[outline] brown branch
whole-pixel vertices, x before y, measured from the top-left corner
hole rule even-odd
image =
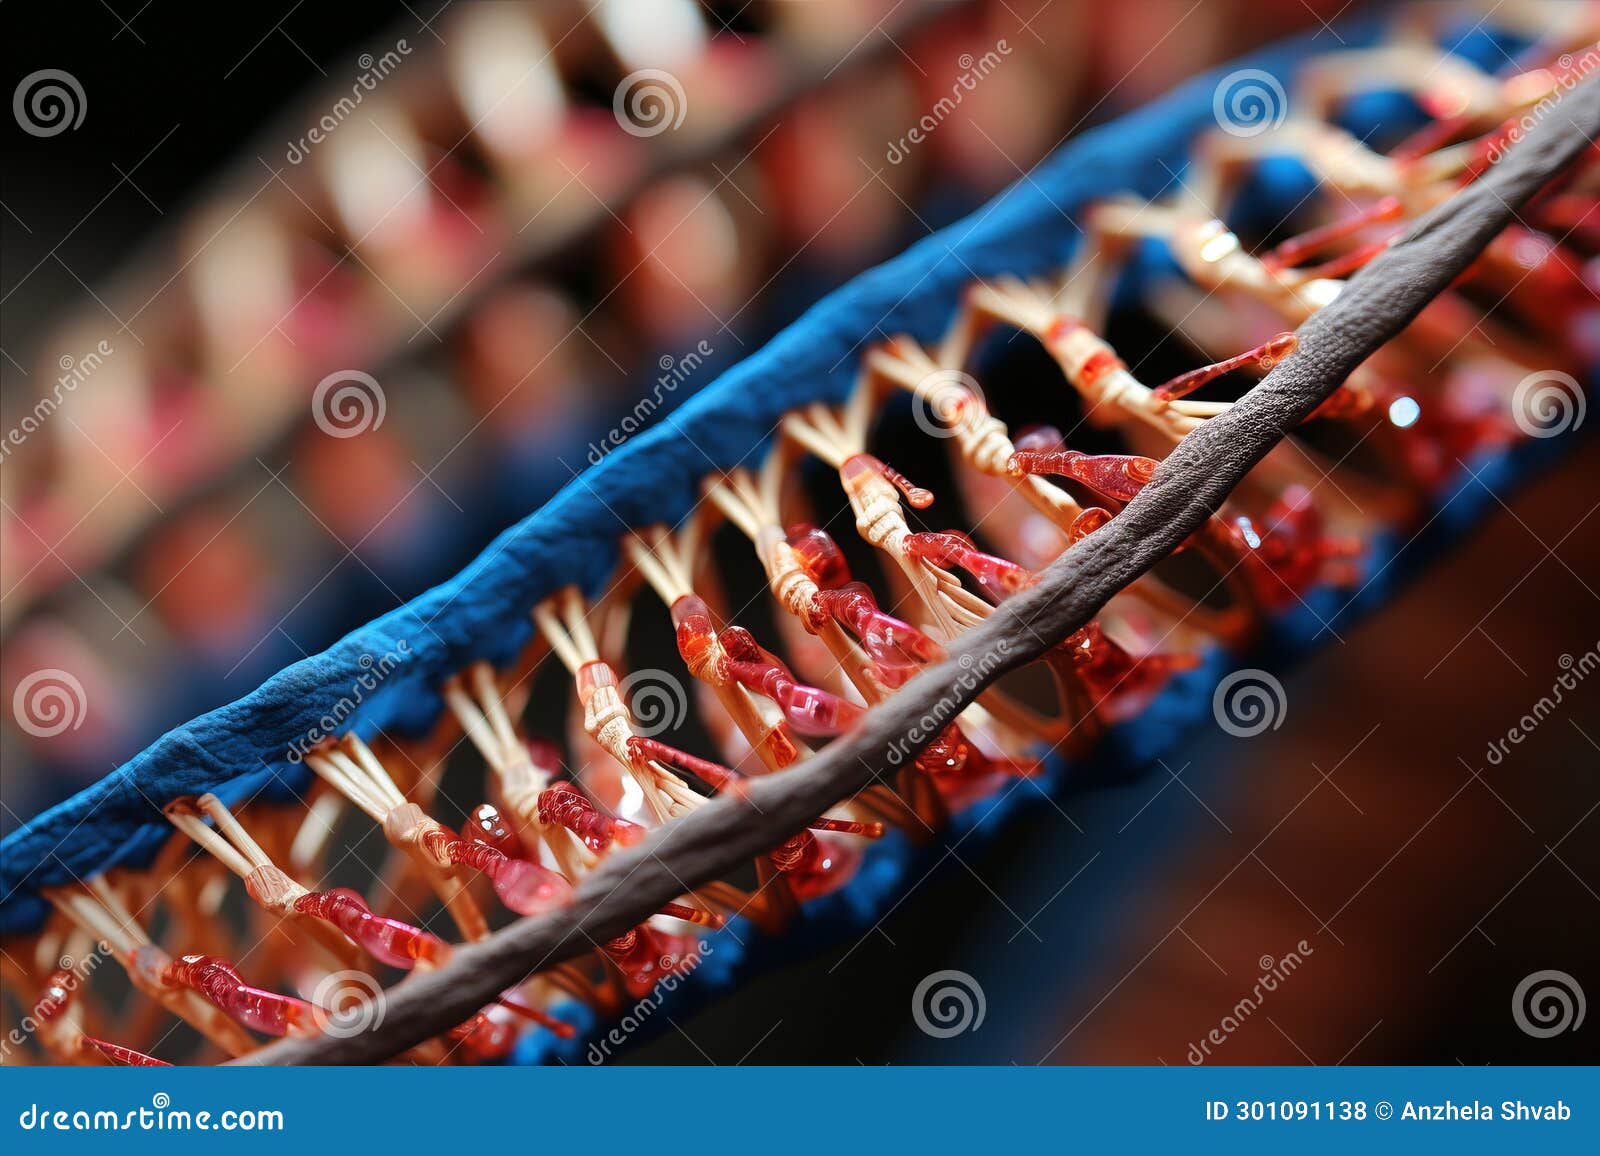
[[[412,976],[388,992],[383,1022],[356,1037],[276,1042],[239,1062],[343,1064],[380,1061],[461,1023],[512,985],[627,931],[677,896],[772,848],[827,809],[905,763],[997,677],[1036,658],[1092,618],[1112,596],[1168,556],[1195,531],[1265,454],[1339,386],[1353,369],[1401,330],[1463,271],[1527,200],[1578,156],[1600,130],[1600,81],[1590,81],[1572,92],[1489,172],[1418,222],[1299,329],[1299,349],[1237,404],[1188,435],[1159,466],[1151,482],[1107,525],[1069,549],[1042,572],[1037,585],[1006,600],[989,618],[953,642],[948,660],[921,672],[888,701],[867,713],[858,728],[792,771],[752,780],[746,798],[722,797],[654,832],[642,846],[614,852],[578,884],[573,902],[554,914],[521,920],[478,943],[457,948],[444,969]]]

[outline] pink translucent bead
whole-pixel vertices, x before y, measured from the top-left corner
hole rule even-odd
[[[815,600],[819,609],[844,625],[857,637],[874,663],[893,672],[908,674],[921,665],[939,660],[943,655],[943,649],[930,638],[907,623],[880,610],[868,587],[861,583],[850,583],[838,589],[824,589],[817,592]]]
[[[826,691],[797,682],[781,661],[760,647],[748,631],[738,627],[727,627],[719,637],[729,657],[729,673],[742,685],[771,699],[783,711],[792,726],[803,734],[826,737],[840,734],[854,724],[863,713],[862,709]]]
[[[815,584],[825,590],[835,589],[851,581],[850,570],[842,552],[836,541],[823,530],[811,524],[800,524],[789,528],[786,541],[796,552],[807,574]]]
[[[1081,483],[1100,496],[1119,502],[1129,502],[1153,477],[1157,464],[1153,459],[1130,455],[1091,455],[1075,450],[1066,449],[1048,452],[1017,451],[1008,461],[1008,470],[1014,474],[1063,475]]]
[[[316,1009],[306,1001],[248,986],[230,964],[216,957],[190,954],[173,961],[167,965],[163,979],[167,985],[189,987],[243,1026],[274,1036],[308,1036],[316,1033]]]
[[[562,781],[553,784],[539,795],[537,803],[539,819],[542,824],[562,826],[573,833],[592,851],[599,852],[606,850],[615,842],[625,846],[633,845],[642,840],[648,832],[640,825],[603,814],[588,798],[568,782]]]
[[[408,969],[420,962],[436,965],[442,963],[449,953],[448,945],[432,934],[402,922],[373,914],[358,893],[348,888],[337,888],[327,891],[306,893],[294,901],[294,910],[330,923],[346,934],[376,959],[396,967]]]
[[[628,993],[635,998],[644,998],[661,979],[692,966],[698,955],[698,940],[693,937],[666,934],[644,925],[639,925],[626,933],[601,945],[601,950],[619,969]]]
[[[961,569],[968,572],[987,596],[997,602],[1035,583],[1034,575],[1025,568],[1007,560],[978,550],[970,538],[958,531],[932,533],[916,533],[908,536],[904,544],[911,555],[945,569]]]

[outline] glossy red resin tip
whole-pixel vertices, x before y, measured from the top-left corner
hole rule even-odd
[[[1086,688],[1096,701],[1098,709],[1111,708],[1108,713],[1117,717],[1119,704],[1141,702],[1163,686],[1174,673],[1194,668],[1200,662],[1197,656],[1182,654],[1153,654],[1138,658],[1104,634],[1099,624],[1092,622],[1064,640],[1061,646],[1070,656]]]
[[[629,994],[635,998],[645,997],[662,978],[693,966],[698,957],[698,942],[694,937],[664,934],[641,924],[626,933],[601,945],[601,951],[618,967]]]
[[[869,588],[865,584],[851,582],[838,589],[822,589],[817,592],[815,600],[818,610],[839,622],[853,633],[874,663],[899,684],[923,664],[937,661],[943,657],[943,649],[933,640],[907,623],[881,611]]]
[[[167,1062],[133,1049],[87,1036],[81,1037],[82,1045],[91,1048],[114,1065],[123,1066],[173,1066]]]
[[[903,475],[875,456],[862,453],[847,458],[840,472],[847,486],[852,478],[866,472],[877,474],[888,481],[903,494],[909,505],[917,509],[924,509],[931,505],[934,499],[932,492],[915,485]]]
[[[420,962],[438,966],[448,957],[450,946],[436,936],[405,923],[373,914],[358,893],[348,888],[338,888],[326,891],[307,893],[294,901],[294,910],[328,922],[346,934],[376,959],[396,967],[408,969]]]
[[[1008,460],[1008,470],[1014,474],[1046,474],[1073,478],[1103,497],[1120,502],[1130,501],[1153,477],[1157,463],[1152,459],[1131,455],[1091,455],[1075,450],[1062,450],[1051,452],[1018,451]]]
[[[1368,208],[1337,221],[1306,231],[1287,240],[1262,256],[1261,262],[1268,270],[1277,271],[1297,265],[1308,256],[1333,242],[1347,238],[1374,224],[1397,220],[1402,216],[1403,206],[1397,197],[1385,196]],[[1375,251],[1383,248],[1388,242],[1375,242],[1355,249],[1356,254],[1375,245]],[[1349,253],[1319,268],[1327,268],[1349,259]],[[1324,273],[1319,270],[1304,270],[1310,275],[1331,276],[1338,274]]]
[[[816,585],[825,590],[835,589],[851,582],[851,573],[842,551],[835,540],[823,530],[811,524],[800,524],[789,528],[785,539],[797,555],[807,575]]]
[[[191,988],[241,1025],[274,1036],[307,1036],[316,1034],[316,1009],[306,1001],[248,986],[229,963],[216,957],[191,954],[172,961],[165,969],[162,978],[167,985]]]
[[[855,723],[863,713],[862,709],[826,691],[797,682],[791,672],[775,657],[761,648],[746,629],[728,626],[718,636],[729,658],[729,672],[741,685],[772,700],[798,732],[813,736],[832,736],[842,733]]]
[[[1241,354],[1182,374],[1154,389],[1155,396],[1165,403],[1182,398],[1221,376],[1244,366],[1253,364],[1263,370],[1269,370],[1298,347],[1298,339],[1293,332],[1285,332]]]
[[[1013,562],[978,550],[970,538],[961,532],[948,531],[929,533],[915,533],[908,536],[905,543],[907,551],[914,557],[945,569],[962,569],[970,574],[986,595],[997,602],[1033,584],[1035,578],[1031,571]]]
[[[493,804],[483,803],[472,810],[462,828],[462,836],[470,842],[481,843],[496,850],[510,858],[525,858],[524,848],[520,837],[505,816]]]
[[[647,829],[637,824],[603,814],[596,805],[569,782],[559,781],[539,794],[537,802],[538,815],[541,824],[562,826],[578,837],[591,851],[602,852],[614,842],[624,846],[634,845],[645,837]]]
[[[571,884],[559,873],[529,860],[509,857],[484,843],[450,838],[441,829],[430,833],[435,855],[442,851],[450,862],[478,870],[489,878],[494,891],[507,908],[523,915],[545,914],[569,902],[572,894]]]
[[[1296,601],[1298,596],[1322,579],[1328,564],[1358,556],[1363,548],[1355,539],[1330,538],[1326,533],[1324,519],[1305,487],[1294,486],[1275,501],[1260,524],[1242,516],[1234,520],[1233,527],[1268,573],[1254,578],[1253,584],[1259,597],[1270,606],[1279,607]]]

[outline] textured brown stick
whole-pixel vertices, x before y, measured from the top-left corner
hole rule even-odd
[[[1367,357],[1399,332],[1476,257],[1522,205],[1600,135],[1600,80],[1573,90],[1498,166],[1417,223],[1299,330],[1299,348],[1238,404],[1188,435],[1159,466],[1151,482],[1106,526],[1071,548],[1043,571],[1037,585],[1005,601],[992,616],[954,642],[949,659],[920,673],[887,702],[867,713],[858,728],[791,772],[752,780],[747,798],[723,797],[657,831],[640,847],[613,853],[579,884],[572,904],[554,914],[521,920],[479,943],[457,948],[445,969],[412,977],[389,991],[382,1023],[356,1037],[277,1042],[239,1062],[344,1064],[380,1061],[466,1020],[500,992],[533,973],[579,955],[631,928],[678,895],[773,847],[828,808],[906,762],[998,676],[1033,659],[1086,623],[1111,597],[1179,547],[1281,438],[1315,409]]]

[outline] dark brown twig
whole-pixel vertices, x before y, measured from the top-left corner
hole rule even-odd
[[[677,896],[772,848],[826,810],[906,762],[999,675],[1035,659],[1090,619],[1110,598],[1174,551],[1210,516],[1253,466],[1340,385],[1354,368],[1411,322],[1513,218],[1517,209],[1588,147],[1600,128],[1600,80],[1572,90],[1496,167],[1417,223],[1348,284],[1343,294],[1299,328],[1299,349],[1232,408],[1189,434],[1160,465],[1150,483],[1110,523],[1068,550],[1041,573],[1037,585],[1005,601],[991,617],[953,642],[949,659],[920,673],[887,702],[867,713],[858,728],[791,772],[752,780],[746,798],[723,797],[661,829],[637,848],[615,852],[579,884],[573,902],[554,914],[522,920],[478,943],[460,947],[441,971],[415,975],[388,992],[382,1022],[356,1037],[276,1042],[240,1062],[345,1064],[378,1062],[464,1021],[509,986],[627,931]]]

